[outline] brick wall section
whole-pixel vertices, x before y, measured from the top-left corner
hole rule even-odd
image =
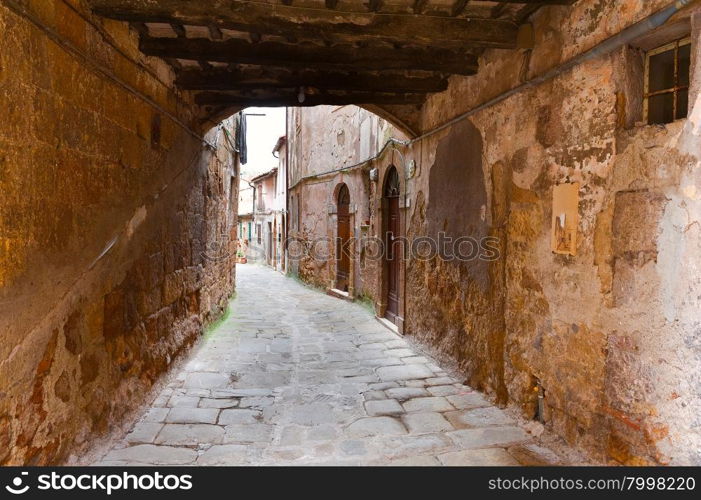
[[[142,59],[137,50],[137,36],[125,25],[91,19],[95,27],[70,7],[78,2],[35,0],[21,3],[29,14],[70,46],[62,47],[28,19],[0,5],[0,157],[0,445],[0,464],[58,464],[78,456],[121,422],[143,399],[159,376],[197,338],[206,323],[220,314],[235,286],[233,261],[229,259],[229,239],[235,227],[237,193],[229,193],[235,157],[221,146],[225,143],[218,130],[208,133],[207,140],[220,146],[212,152],[190,130],[197,125],[186,98],[173,93],[165,66]],[[136,95],[116,83],[115,79],[135,90]],[[95,68],[101,68],[115,78],[107,77]]]

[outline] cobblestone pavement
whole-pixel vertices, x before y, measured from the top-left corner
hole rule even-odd
[[[453,379],[429,358],[417,354],[406,341],[380,324],[367,309],[308,288],[267,268],[248,264],[238,267],[237,298],[232,301],[230,318],[207,335],[178,374],[145,411],[130,433],[100,461],[102,465],[150,464],[253,465],[321,464],[328,465],[508,465],[558,463],[558,456],[540,445],[504,412],[488,403],[479,393]]]

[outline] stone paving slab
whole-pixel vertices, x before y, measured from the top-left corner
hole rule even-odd
[[[180,372],[171,374],[171,379],[127,435],[98,464],[103,465],[394,465],[398,466],[560,464],[560,458],[515,423],[504,411],[492,406],[484,396],[449,376],[433,359],[415,350],[405,339],[385,328],[364,307],[322,294],[269,269],[253,265],[237,267],[237,298],[231,302],[231,316],[196,347]]]

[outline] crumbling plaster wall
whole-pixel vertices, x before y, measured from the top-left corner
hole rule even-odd
[[[333,287],[336,270],[334,243],[337,233],[336,209],[338,188],[343,182],[348,186],[351,197],[351,235],[359,242],[373,233],[370,228],[374,208],[368,171],[371,165],[314,178],[302,179],[305,177],[351,166],[376,154],[389,137],[405,138],[404,135],[387,122],[370,112],[355,106],[320,106],[312,108],[298,108],[291,111],[289,130],[292,137],[290,144],[290,192],[299,202],[299,229],[290,231],[290,237],[296,241],[290,255],[292,271],[306,282],[324,288]],[[360,242],[351,249],[353,256],[351,264],[353,296],[375,300],[379,261],[368,256]],[[387,162],[392,160],[391,151],[387,156]],[[301,250],[300,244],[309,250]]]
[[[489,234],[501,238],[501,260],[490,264],[486,291],[458,265],[408,263],[406,331],[436,346],[460,362],[469,382],[493,395],[500,402],[518,405],[528,419],[536,416],[536,386],[539,381],[545,391],[544,420],[549,427],[596,458],[629,464],[653,463],[700,464],[701,434],[698,429],[701,402],[698,303],[699,291],[698,130],[698,107],[690,120],[663,126],[624,126],[626,118],[616,93],[634,92],[623,50],[576,67],[555,79],[473,115],[470,121],[480,134],[483,148],[466,156],[459,139],[473,144],[472,133],[459,124],[421,141],[408,153],[418,161],[418,174],[407,187],[413,202],[409,234],[431,234],[429,207],[445,203],[432,189],[432,171],[459,160],[467,170],[474,156],[482,155],[483,185],[478,176],[453,195],[471,199],[486,191],[485,215]],[[607,2],[582,0],[570,8],[547,7],[534,16],[535,50],[510,53],[488,51],[480,60],[480,74],[470,78],[453,77],[449,90],[432,97],[424,108],[424,131],[438,125],[565,60],[662,7],[669,2]],[[561,182],[580,182],[578,249],[576,256],[554,255],[550,248],[552,188]],[[503,322],[478,323],[486,308],[488,317],[503,311]],[[446,158],[445,147],[453,147],[454,157]],[[691,79],[701,79],[697,64]],[[466,201],[465,210],[476,209]]]
[[[0,464],[56,464],[75,459],[123,420],[143,399],[159,376],[201,333],[203,324],[220,313],[234,286],[234,270],[228,240],[235,223],[237,193],[229,193],[235,158],[222,147],[209,151],[189,128],[195,124],[192,106],[173,92],[165,65],[140,57],[136,35],[124,24],[98,20],[81,11],[79,2],[55,0],[21,1],[26,17],[0,4],[0,164],[0,415]],[[216,129],[206,136],[211,143],[225,143]],[[28,19],[33,18],[48,31],[42,30]]]

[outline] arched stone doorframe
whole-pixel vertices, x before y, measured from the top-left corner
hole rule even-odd
[[[330,191],[328,203],[331,221],[329,234],[333,243],[334,252],[332,257],[330,258],[328,267],[330,272],[329,281],[327,292],[335,296],[350,300],[354,300],[356,292],[355,273],[356,275],[356,259],[354,258],[356,249],[356,243],[354,239],[355,218],[357,202],[354,197],[351,183],[342,176],[334,181],[334,188]],[[338,233],[339,227],[339,197],[344,186],[347,190],[350,198],[349,203],[348,221],[350,242],[348,250],[349,255],[348,266],[347,286],[348,288],[347,292],[337,289],[338,264],[338,260],[336,252],[336,246],[339,235]]]
[[[400,216],[399,223],[399,237],[406,237],[407,217],[406,211],[407,205],[407,185],[405,169],[401,162],[397,162],[387,159],[383,164],[377,165],[378,173],[374,197],[375,210],[377,223],[376,222],[375,236],[385,243],[385,235],[387,227],[387,199],[384,194],[390,172],[393,167],[397,171],[399,182],[399,212]],[[385,318],[387,312],[388,302],[388,270],[383,257],[383,261],[379,267],[380,278],[377,285],[375,306],[376,316],[386,324],[391,322]],[[406,296],[405,291],[405,282],[407,259],[402,257],[399,266],[399,291],[398,312],[394,324],[398,333],[404,333],[405,305]]]

